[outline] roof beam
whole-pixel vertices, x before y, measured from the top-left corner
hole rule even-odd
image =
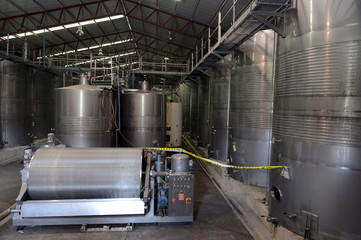
[[[202,34],[209,26],[205,24],[201,23],[158,9],[146,5],[142,3],[131,0],[124,0],[124,2],[128,2],[135,6],[130,11],[126,12],[122,9],[118,7],[121,0],[117,0],[117,6],[113,11],[103,15],[98,15],[98,10],[101,4],[103,7],[108,0],[97,0],[99,1],[85,2],[69,6],[63,6],[58,8],[50,9],[29,13],[24,13],[19,15],[0,18],[1,33],[0,36],[6,35],[7,33],[12,34],[17,33],[20,31],[25,32],[30,31],[29,27],[32,27],[31,31],[38,29],[46,28],[83,21],[90,20],[94,18],[98,18],[110,16],[118,14],[122,14],[132,19],[138,20],[164,29],[197,39],[201,39]],[[167,25],[167,22],[162,23],[159,19],[159,14],[165,15],[174,20],[180,19],[187,22],[186,24],[197,25],[203,29],[198,33],[191,33],[179,28]],[[71,8],[73,10],[78,10],[77,16],[73,16],[73,20],[65,22],[59,18],[55,19],[51,16],[56,14],[63,15],[64,12],[69,12]],[[89,10],[88,6],[95,5],[95,9],[96,9],[91,18],[81,18],[81,12]],[[145,7],[153,11],[148,15],[138,16],[133,12],[137,9],[142,11]],[[24,26],[25,20],[33,21],[35,26]],[[52,23],[44,23],[45,16],[52,18]],[[34,22],[34,16],[40,16],[40,21]],[[156,21],[152,20],[149,15],[157,15]],[[13,29],[4,29],[10,24]]]
[[[61,43],[63,44],[59,44],[49,45],[45,47],[48,49],[50,48],[50,52],[55,48],[61,49],[65,49],[66,45],[67,46],[72,49],[75,48],[70,45],[72,44],[76,44],[77,46],[80,44],[84,45],[82,42],[90,41],[94,39],[97,39],[102,38],[102,39],[110,37],[128,33],[128,39],[131,38],[130,31],[123,31],[121,32],[117,32],[103,35],[95,36],[79,40],[77,40]],[[134,41],[138,41],[144,37],[153,39],[154,40],[166,43],[168,43],[178,48],[184,49],[190,51],[192,51],[192,49],[188,47],[171,42],[168,42],[159,38],[152,36],[136,31],[132,31],[138,38]]]

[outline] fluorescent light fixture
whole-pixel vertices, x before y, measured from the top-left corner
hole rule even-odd
[[[110,16],[111,21],[112,20],[119,19],[124,17],[125,16],[121,14],[119,15]]]
[[[56,31],[64,29],[64,27],[62,26],[58,26],[50,28],[47,30],[52,31]]]
[[[120,15],[116,15],[109,17],[105,17],[92,20],[81,21],[79,22],[62,25],[52,27],[43,29],[39,29],[32,31],[21,33],[10,35],[9,34],[9,39],[12,39],[18,37],[30,36],[44,33],[57,31],[65,29],[77,27],[102,22],[109,21],[117,19],[124,18],[124,14],[118,14]],[[0,39],[5,40],[7,40],[7,36],[4,36],[0,38]]]
[[[44,33],[44,32],[48,32],[48,29],[42,29],[33,31],[31,32],[35,35],[36,34]],[[44,30],[45,30],[46,31],[44,31]]]
[[[69,53],[78,52],[89,50],[100,48],[112,45],[115,45],[123,43],[132,41],[132,39],[125,39],[127,40],[123,40],[115,42],[108,43],[100,45],[96,45],[88,47],[82,48],[76,50],[72,50],[64,52],[55,53],[50,55],[44,56],[46,57],[50,57],[64,55]],[[37,60],[42,59],[42,57],[37,57]],[[116,55],[118,56],[113,56],[116,57],[121,55]]]
[[[21,34],[16,34],[17,37],[21,37],[26,36],[26,33],[19,33]]]
[[[78,23],[82,26],[92,24],[96,23],[95,22],[94,20],[91,20],[87,21],[80,22]]]
[[[98,23],[106,21],[108,21],[112,20],[108,17],[104,17],[106,18],[101,18],[93,20],[96,22],[97,23]]]
[[[89,49],[93,49],[101,47],[98,45],[93,45],[95,46],[90,46]]]
[[[64,25],[64,28],[69,28],[78,27],[79,25],[79,23],[74,23],[70,24]]]
[[[9,39],[13,39],[17,37],[13,35],[10,35],[8,36],[1,37],[2,40],[7,40],[9,37]]]
[[[128,53],[118,54],[118,55],[100,58],[98,59],[85,61],[72,64],[66,65],[64,66],[67,67],[71,67],[85,64],[93,62],[98,61],[98,62],[106,60],[117,57],[122,57],[132,55],[136,53],[137,52],[130,52]]]
[[[112,44],[119,44],[129,42],[133,40],[131,39],[127,39],[125,40],[117,41]]]

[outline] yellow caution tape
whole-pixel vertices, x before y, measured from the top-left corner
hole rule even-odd
[[[169,148],[151,147],[146,147],[143,149],[154,150],[165,151],[178,152],[185,153],[196,158],[209,163],[220,167],[238,169],[277,169],[282,168],[283,175],[286,168],[285,166],[236,166],[227,164],[214,160],[208,159],[190,152],[182,148]]]

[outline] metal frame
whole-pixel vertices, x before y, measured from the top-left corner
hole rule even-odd
[[[283,30],[272,23],[277,18],[283,18],[286,10],[292,6],[292,0],[287,0],[279,1],[278,3],[264,2],[260,0],[255,0],[250,3],[249,6],[244,9],[242,13],[237,16],[236,11],[236,4],[241,0],[233,0],[233,3],[229,10],[222,16],[221,10],[218,13],[217,26],[213,31],[210,27],[206,36],[204,36],[200,43],[200,47],[196,47],[196,51],[191,53],[190,64],[190,74],[199,71],[203,73],[205,72],[200,70],[203,66],[208,64],[213,61],[212,55],[224,60],[223,54],[231,53],[235,47],[246,41],[261,29],[267,27],[272,29],[283,37],[284,35]],[[224,32],[222,28],[223,23],[228,15],[231,15],[232,19],[230,27]],[[246,28],[246,30],[240,34],[236,31],[241,28],[242,29]],[[182,78],[177,84],[178,87],[186,78]],[[255,22],[250,26],[245,23]],[[230,66],[231,66],[230,62],[225,62]],[[220,53],[219,49],[223,49]]]
[[[156,188],[154,175],[151,174],[151,168],[152,152],[147,152],[146,155],[147,162],[144,186],[144,191],[141,198],[100,199],[83,199],[61,200],[28,200],[27,178],[29,168],[22,169],[22,183],[19,195],[16,199],[16,207],[11,211],[13,215],[13,226],[19,226],[48,225],[63,225],[106,224],[139,223],[183,222],[193,222],[193,215],[175,216],[171,215],[165,216],[155,216],[155,194]],[[179,172],[174,175],[178,176]]]

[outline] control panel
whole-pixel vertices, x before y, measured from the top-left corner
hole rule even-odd
[[[168,211],[168,216],[193,216],[194,198],[194,174],[187,174],[185,175],[170,175],[169,180]]]

